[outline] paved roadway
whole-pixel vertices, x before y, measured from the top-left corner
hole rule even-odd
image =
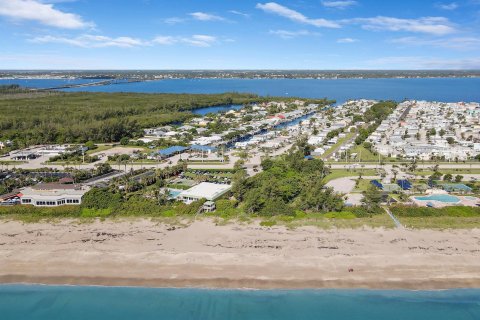
[[[165,161],[156,163],[129,163],[125,165],[118,166],[112,163],[112,167],[119,170],[128,171],[132,168],[134,169],[147,168],[164,168],[168,166],[177,164],[179,160],[188,158],[188,153],[182,153],[169,158]],[[393,168],[393,163],[380,166],[377,164],[366,164],[353,166],[353,164],[338,163],[328,164],[333,169],[375,169],[380,168],[386,171],[387,178],[393,177],[393,169],[398,171],[397,177],[409,177],[409,174],[401,171],[400,168]],[[3,169],[12,168],[36,169],[45,168],[64,169],[65,165],[51,164],[44,164],[49,159],[43,155],[42,157],[32,160],[27,163],[4,165],[2,165]],[[235,156],[230,151],[229,155],[230,159],[229,163],[223,164],[190,164],[188,168],[199,169],[229,169],[233,168],[234,164],[239,158]],[[259,148],[255,148],[249,151],[251,157],[246,161],[245,166],[249,175],[254,175],[253,169],[256,165],[260,171],[261,157],[265,155],[257,149]],[[480,162],[478,163],[465,164],[461,163],[447,163],[439,164],[439,169],[480,169]],[[104,157],[95,163],[76,165],[69,165],[72,167],[85,169],[94,168],[96,164],[107,162],[107,157]],[[269,154],[272,156],[277,156],[287,151],[292,145],[288,145]],[[431,169],[433,164],[418,164],[416,168],[427,169]],[[463,174],[467,179],[471,177],[480,177],[480,174]]]

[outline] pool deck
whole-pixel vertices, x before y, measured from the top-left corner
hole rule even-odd
[[[480,204],[480,199],[476,197],[472,196],[465,196],[455,195],[449,194],[445,192],[426,192],[428,193],[422,196],[443,195],[449,195],[457,197],[460,200],[457,202],[444,202],[436,200],[420,200],[415,197],[419,196],[411,196],[410,199],[418,206],[427,206],[428,203],[433,204],[433,207],[438,208],[449,206],[465,206],[476,207],[479,202]]]

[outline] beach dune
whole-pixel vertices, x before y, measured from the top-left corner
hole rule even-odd
[[[267,228],[256,225],[231,224],[217,227],[211,219],[197,221],[186,227],[175,227],[143,219],[138,220],[100,221],[89,223],[67,220],[51,223],[24,223],[16,221],[1,221],[0,226],[0,283],[27,283],[175,287],[256,288],[323,288],[436,289],[480,287],[480,229],[448,231],[387,229],[343,229],[323,230],[312,227],[306,227],[290,230],[279,226]]]

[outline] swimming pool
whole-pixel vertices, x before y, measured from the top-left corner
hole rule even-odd
[[[170,188],[168,188],[169,192],[170,199],[176,199],[178,196],[183,190],[176,189]]]
[[[460,199],[458,197],[450,195],[444,194],[434,194],[436,195],[425,196],[421,196],[415,197],[416,200],[423,201],[437,201],[447,203],[455,203],[460,202]]]

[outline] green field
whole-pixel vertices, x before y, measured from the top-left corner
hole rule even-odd
[[[378,176],[378,174],[376,170],[372,169],[365,169],[357,168],[356,170],[336,169],[331,169],[331,173],[327,175],[324,179],[325,183],[326,183],[332,180],[345,177],[358,177],[360,173],[364,176]]]
[[[104,151],[108,150],[114,147],[113,145],[97,145],[97,147],[95,149],[89,150],[85,153],[88,155],[90,155],[96,153],[100,153]]]

